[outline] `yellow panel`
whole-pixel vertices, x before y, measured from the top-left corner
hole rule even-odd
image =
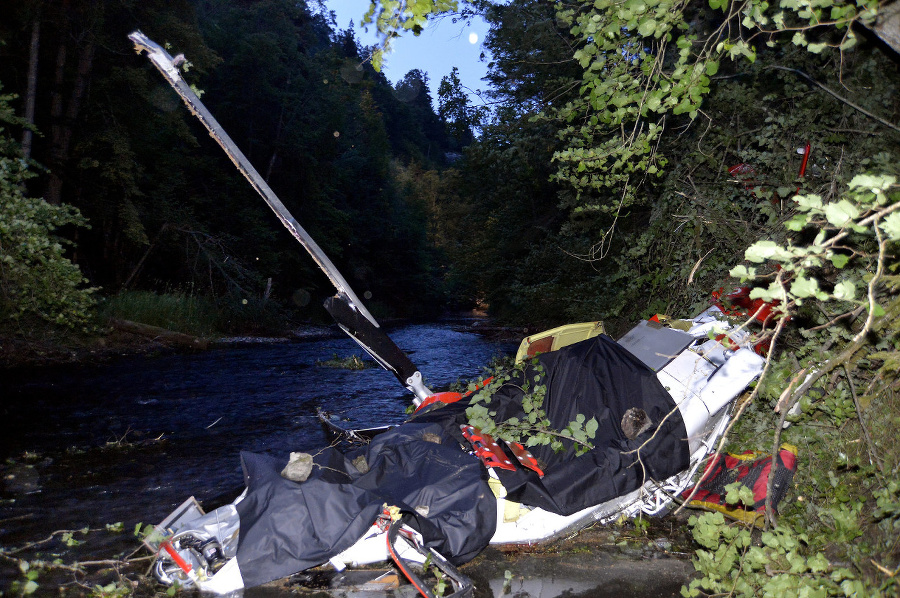
[[[548,347],[539,352],[555,351],[560,348],[603,334],[604,330],[602,322],[596,321],[562,326],[527,337],[522,340],[516,355],[516,362],[519,363],[527,357],[529,347],[539,341],[550,342]]]

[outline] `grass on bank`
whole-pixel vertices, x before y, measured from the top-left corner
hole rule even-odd
[[[112,318],[132,321],[198,337],[212,338],[229,334],[258,334],[283,332],[287,326],[287,320],[280,307],[275,302],[252,298],[227,297],[218,301],[213,301],[207,297],[179,292],[160,294],[150,291],[125,291],[101,301],[100,314],[104,320]]]

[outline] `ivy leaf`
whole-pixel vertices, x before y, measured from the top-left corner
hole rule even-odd
[[[820,552],[809,558],[807,563],[811,571],[815,573],[821,573],[826,571],[830,568],[830,564],[826,557]]]
[[[33,580],[28,580],[22,588],[22,593],[26,595],[33,594],[38,588],[38,584]]]
[[[843,300],[853,300],[856,293],[856,289],[855,284],[851,281],[842,281],[835,286],[833,294],[836,299]]]

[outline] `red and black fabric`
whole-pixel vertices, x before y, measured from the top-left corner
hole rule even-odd
[[[692,488],[685,491],[681,497],[709,506],[717,505],[729,509],[736,508],[727,504],[725,498],[727,486],[737,482],[753,490],[754,504],[749,510],[764,513],[769,478],[772,470],[772,457],[756,451],[748,451],[738,455],[733,454],[719,455],[708,464],[701,481],[695,493]],[[785,444],[777,455],[777,467],[771,503],[775,509],[786,494],[796,470],[797,461],[796,448]]]

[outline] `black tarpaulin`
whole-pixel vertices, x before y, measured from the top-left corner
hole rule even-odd
[[[322,449],[314,458],[316,465],[308,480],[299,483],[282,478],[280,473],[287,461],[250,453],[242,453],[248,495],[236,505],[240,519],[240,536],[237,558],[245,586],[251,587],[319,565],[354,544],[370,528],[385,504],[398,507],[411,514],[427,545],[450,557],[457,564],[473,558],[488,542],[494,531],[496,519],[496,502],[486,482],[486,474],[478,460],[460,450],[455,441],[447,439],[447,445],[423,439],[426,433],[445,437],[441,426],[410,423],[379,436],[366,448],[345,456],[333,448]],[[370,471],[362,475],[351,462],[359,454],[365,454]]]
[[[536,357],[545,370],[544,384],[548,387],[543,407],[554,428],[563,429],[580,414],[597,419],[599,426],[593,442],[594,449],[577,457],[571,442],[565,440],[566,450],[556,453],[548,445],[528,448],[542,465],[545,476],[541,478],[533,471],[521,467],[514,471],[496,470],[510,500],[565,515],[599,504],[637,489],[648,479],[663,480],[685,469],[690,464],[686,429],[674,401],[650,369],[609,337],[602,335]],[[521,384],[507,384],[493,395],[488,408],[497,412],[496,421],[516,417],[523,418]],[[465,422],[465,404],[460,402],[421,416],[418,420],[440,422],[449,429]],[[621,425],[625,412],[632,408],[644,410],[653,425],[632,440],[627,437]],[[533,365],[525,369],[525,376],[533,379]]]

